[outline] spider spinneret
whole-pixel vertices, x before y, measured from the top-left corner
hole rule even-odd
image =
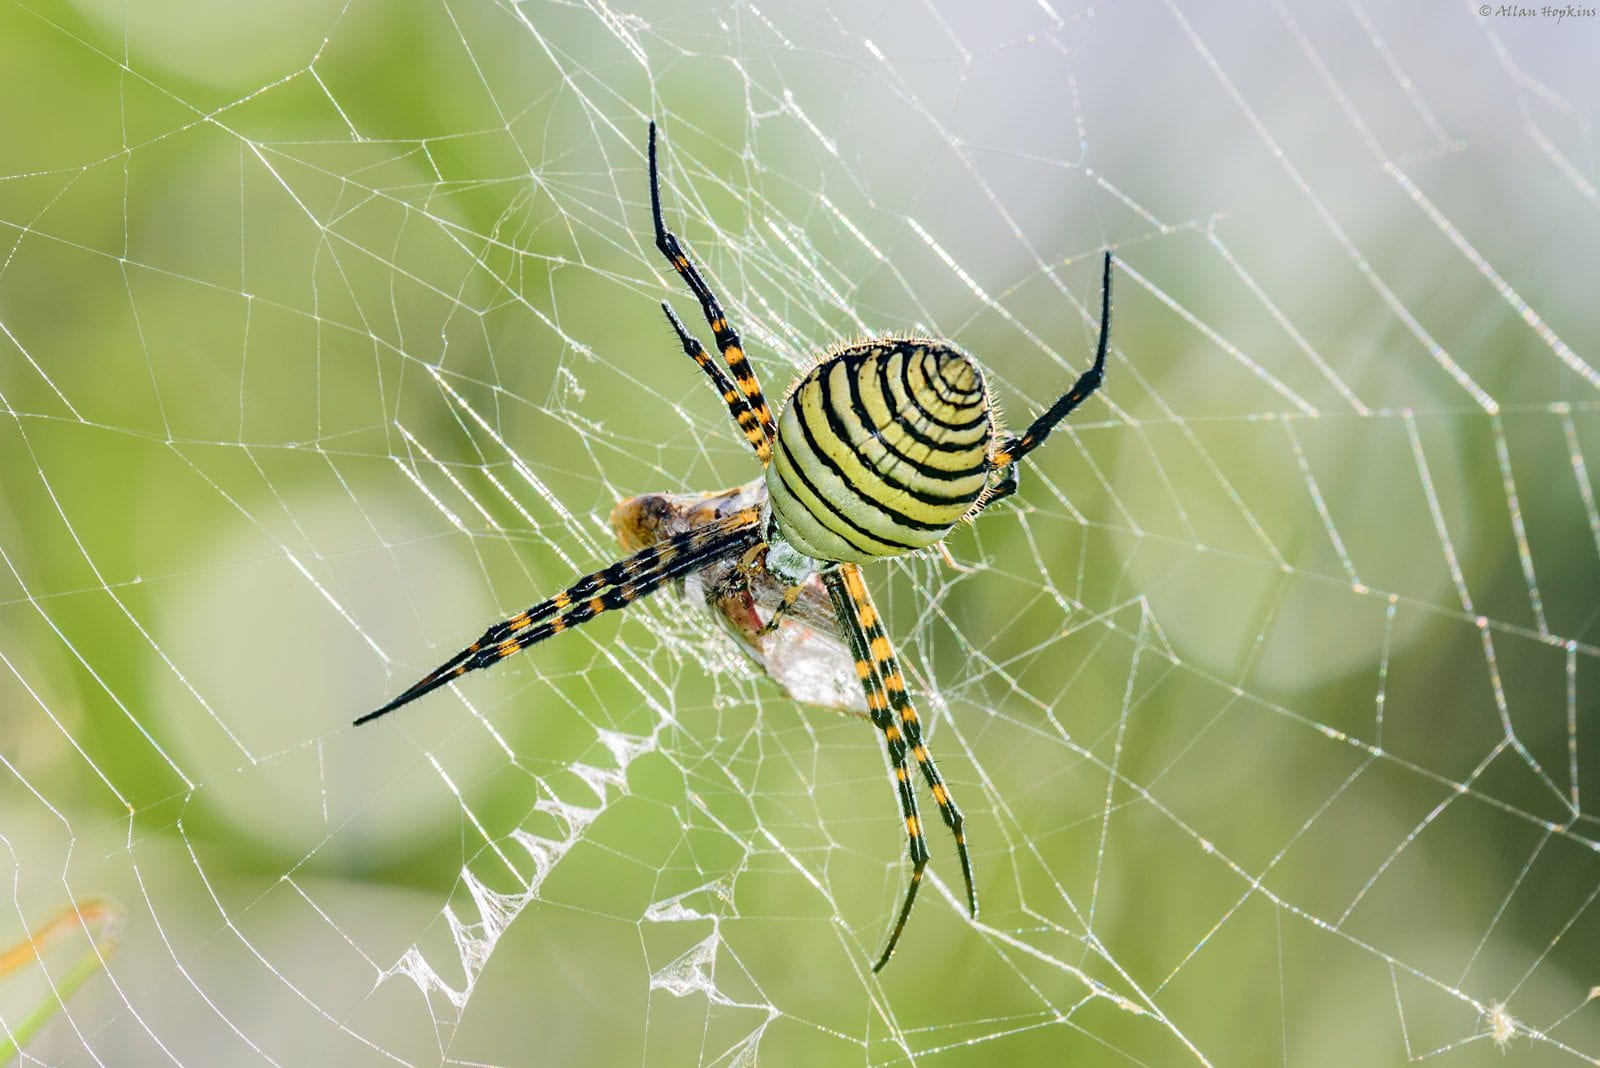
[[[908,889],[874,972],[889,962],[908,920],[929,856],[910,767],[914,761],[956,843],[970,914],[977,915],[977,901],[963,817],[929,752],[892,645],[861,575],[860,565],[939,544],[955,525],[1016,491],[1018,463],[1102,383],[1108,349],[1112,256],[1104,256],[1099,334],[1094,364],[1019,436],[998,430],[988,389],[978,364],[949,341],[925,338],[886,338],[838,348],[801,376],[775,420],[739,339],[714,294],[663,220],[655,125],[650,123],[647,153],[655,244],[697,299],[722,360],[714,360],[664,301],[661,306],[684,351],[708,376],[763,466],[761,479],[690,501],[680,495],[643,495],[620,503],[611,520],[630,555],[485,631],[479,639],[390,701],[354,721],[366,724],[464,675],[692,575],[712,579],[707,596],[752,654],[777,676],[767,638],[793,610],[820,626],[830,606],[833,625],[853,660],[868,717],[885,738],[913,868]]]

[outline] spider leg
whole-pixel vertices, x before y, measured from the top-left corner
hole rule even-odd
[[[354,720],[358,726],[393,711],[474,670],[484,669],[523,649],[654,592],[669,581],[709,565],[718,558],[741,551],[758,536],[759,512],[750,508],[663,540],[601,570],[583,577],[567,589],[486,630],[481,637],[386,704]]]
[[[1096,358],[1091,368],[1079,376],[1070,389],[1047,410],[1036,418],[1022,435],[1008,435],[990,456],[991,468],[1005,470],[1002,480],[985,492],[973,510],[973,514],[1015,492],[1017,483],[1017,463],[1046,439],[1055,426],[1098,389],[1103,381],[1108,348],[1111,305],[1112,255],[1108,250],[1104,258],[1101,313]]]
[[[846,588],[855,606],[855,617],[865,636],[875,672],[882,680],[892,709],[898,717],[900,729],[940,809],[941,816],[954,837],[966,887],[969,911],[975,917],[978,912],[970,859],[964,836],[964,820],[926,747],[923,737],[920,718],[909,697],[895,653],[857,565],[845,565],[840,569],[844,574]]]
[[[700,341],[687,330],[668,303],[663,301],[661,306],[677,335],[685,353],[693,359],[709,377],[750,444],[764,464],[770,458],[771,444],[749,402],[721,366],[711,360]]]
[[[656,246],[682,278],[698,301],[744,405],[752,415],[759,431],[759,439],[753,436],[733,401],[728,399],[727,378],[708,360],[702,360],[691,348],[691,338],[668,310],[687,353],[705,370],[724,397],[731,413],[745,432],[763,465],[769,462],[775,429],[772,415],[757,378],[743,350],[740,339],[729,323],[716,297],[682,248],[680,241],[665,225],[661,204],[655,122],[649,125],[648,156],[652,213]]]
[[[907,753],[916,760],[957,846],[971,914],[976,917],[977,905],[970,858],[964,835],[964,820],[923,741],[919,716],[911,702],[891,644],[857,566],[849,563],[825,574],[825,580],[832,595],[842,627],[850,643],[874,723],[883,731],[893,764],[910,844],[913,872],[907,895],[885,948],[873,970],[878,972],[891,958],[908,918],[929,857],[911,784]]]

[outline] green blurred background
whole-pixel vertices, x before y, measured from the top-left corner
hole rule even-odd
[[[24,1063],[989,1064],[1574,1064],[1600,1061],[1600,864],[1594,731],[1600,726],[1600,375],[1600,234],[1593,134],[1600,18],[1515,17],[1450,5],[953,5],[166,3],[0,3],[0,846],[2,945],[73,901],[109,896],[126,912],[117,954],[26,1049]],[[1098,252],[1120,257],[1109,385],[1030,464],[1018,501],[950,539],[958,571],[931,557],[869,570],[970,831],[984,912],[969,923],[947,834],[934,827],[932,876],[893,964],[870,975],[908,867],[878,742],[861,721],[796,705],[739,659],[709,621],[665,595],[358,732],[346,725],[503,617],[617,555],[605,517],[628,494],[725,487],[756,473],[720,403],[674,345],[657,303],[695,311],[647,238],[644,128],[661,121],[670,216],[718,286],[772,395],[829,344],[892,330],[949,336],[980,357],[1013,424],[1052,399],[1093,351]],[[88,943],[80,935],[0,987],[8,1034]]]

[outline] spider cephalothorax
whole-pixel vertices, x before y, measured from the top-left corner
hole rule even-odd
[[[692,575],[715,576],[709,598],[759,658],[772,655],[760,641],[798,604],[815,620],[821,610],[820,581],[860,683],[867,714],[885,738],[913,864],[910,885],[875,971],[887,964],[903,930],[929,857],[910,768],[915,762],[956,844],[971,914],[978,908],[962,817],[930,754],[893,648],[861,575],[859,565],[936,545],[960,522],[1015,491],[1017,463],[1101,384],[1107,355],[1112,258],[1104,258],[1099,338],[1094,364],[1019,436],[998,431],[987,386],[977,362],[946,340],[890,337],[851,345],[828,354],[800,378],[775,420],[757,378],[716,297],[663,221],[654,123],[647,144],[655,243],[699,302],[722,359],[714,361],[664,301],[662,307],[684,350],[709,377],[763,466],[763,480],[692,500],[676,495],[647,495],[622,503],[612,520],[631,555],[487,630],[478,640],[386,704],[355,721],[365,724],[464,675]]]

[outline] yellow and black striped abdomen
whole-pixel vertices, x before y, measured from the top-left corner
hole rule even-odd
[[[811,369],[796,385],[778,419],[774,457],[765,472],[773,518],[783,539],[803,554],[821,560],[862,563],[928,546],[941,540],[972,506],[986,485],[993,428],[987,392],[980,370],[970,358],[943,341],[877,341],[845,348]]]

